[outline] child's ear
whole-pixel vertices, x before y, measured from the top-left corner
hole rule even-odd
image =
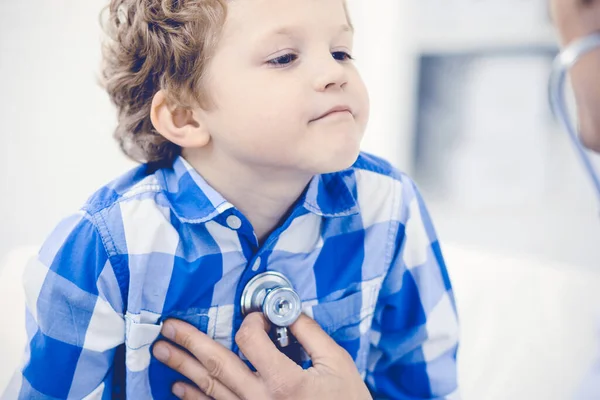
[[[150,115],[153,126],[159,133],[169,141],[183,148],[197,148],[205,146],[210,140],[210,135],[207,130],[205,124],[200,120],[200,116],[192,110],[181,107],[174,107],[170,104],[164,91],[161,90],[154,95],[152,102]]]

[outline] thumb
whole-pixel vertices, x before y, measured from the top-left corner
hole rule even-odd
[[[301,314],[297,321],[289,327],[292,333],[313,361],[320,358],[331,358],[339,355],[344,349],[337,344],[319,325],[317,322],[304,314]]]
[[[269,324],[261,312],[254,312],[245,317],[235,339],[241,351],[263,377],[267,377],[277,372],[293,370],[298,366],[286,356],[280,352],[268,336]]]

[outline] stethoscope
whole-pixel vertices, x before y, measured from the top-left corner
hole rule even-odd
[[[294,289],[292,283],[283,274],[272,271],[267,271],[252,278],[245,286],[241,298],[241,311],[244,316],[252,312],[262,312],[268,321],[270,321],[276,334],[276,341],[280,348],[288,347],[290,341],[287,328],[296,321],[300,315],[302,310],[301,300],[298,294]]]
[[[565,87],[567,75],[569,71],[577,62],[582,56],[595,49],[600,48],[600,32],[582,38],[575,41],[566,47],[554,60],[548,86],[549,91],[548,93],[552,112],[567,132],[594,186],[600,202],[600,176],[598,172],[594,167],[589,155],[582,144],[579,137],[578,131],[570,118],[565,97]]]

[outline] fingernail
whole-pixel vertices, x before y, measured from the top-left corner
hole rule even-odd
[[[157,343],[154,347],[153,352],[154,356],[159,360],[164,362],[168,360],[170,356],[170,352],[166,345],[162,343]]]
[[[166,322],[163,324],[162,331],[162,335],[171,340],[174,340],[175,338],[175,331],[173,327],[170,323]]]
[[[173,387],[172,391],[174,395],[178,397],[179,398],[183,398],[184,394],[185,394],[185,390],[183,386],[184,385],[178,384],[176,383]]]

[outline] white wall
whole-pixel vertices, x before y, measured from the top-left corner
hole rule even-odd
[[[348,0],[351,16],[357,32],[355,38],[355,59],[369,90],[371,101],[370,121],[363,143],[363,149],[381,156],[406,172],[410,172],[413,160],[413,127],[414,97],[417,83],[415,78],[417,65],[411,33],[413,29],[414,9],[412,1],[385,0],[377,0],[376,7],[374,2],[363,0]]]
[[[57,0],[49,1],[36,0],[32,1],[5,1],[0,4],[0,75],[2,79],[2,97],[0,110],[3,145],[0,149],[0,177],[3,193],[0,203],[0,219],[2,223],[0,234],[0,257],[16,245],[41,242],[60,219],[77,210],[95,189],[132,165],[120,153],[111,135],[115,120],[108,98],[96,84],[96,75],[100,58],[98,14],[103,2],[96,0]]]

